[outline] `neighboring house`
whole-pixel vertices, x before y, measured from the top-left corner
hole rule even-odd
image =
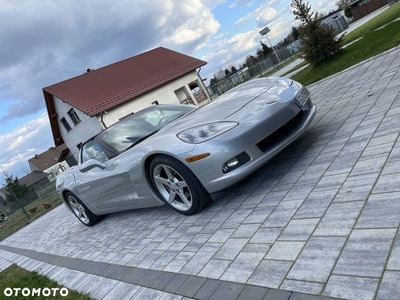
[[[34,190],[40,190],[44,187],[49,185],[49,179],[47,178],[49,174],[41,171],[36,170],[32,172],[24,176],[25,177],[18,178],[18,183],[21,185],[25,185],[30,188]],[[6,201],[7,197],[10,193],[9,194],[8,190],[6,186],[0,189],[0,201],[3,201],[3,203],[0,203],[4,205],[4,201]]]
[[[49,181],[54,181],[59,173],[65,170],[70,168],[71,166],[76,165],[76,159],[72,156],[70,151],[66,144],[61,145],[56,147],[52,147],[48,150],[40,154],[36,154],[33,158],[29,159],[28,161],[31,171],[41,171],[47,173]]]
[[[350,23],[351,19],[346,18],[344,14],[344,11],[340,9],[330,13],[322,18],[321,19],[321,23],[330,26],[338,33],[342,32],[343,31],[348,28],[348,23]]]
[[[153,104],[193,104],[198,105],[211,101],[203,82],[196,70],[207,64],[206,62],[165,48],[160,47],[150,51],[96,70],[89,70],[84,74],[48,87],[43,89],[46,104],[54,140],[56,146],[65,143],[75,156],[83,142],[126,116]]]
[[[47,186],[49,184],[48,173],[36,170],[32,172],[23,177],[19,178],[18,181],[20,185],[25,185],[30,188],[33,189],[42,189],[43,186]]]
[[[351,10],[354,21],[356,21],[364,17],[374,11],[384,6],[388,5],[389,0],[358,0],[354,1],[350,4],[351,8]]]
[[[293,54],[298,53],[301,49],[302,51],[303,47],[300,40],[298,39],[296,40],[287,46],[287,49]]]

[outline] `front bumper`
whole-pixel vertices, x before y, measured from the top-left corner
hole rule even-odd
[[[309,127],[316,113],[316,106],[312,104],[311,99],[307,99],[302,108],[297,111],[291,120],[271,133],[265,128],[269,127],[268,120],[264,120],[264,124],[261,122],[249,125],[246,127],[232,130],[219,138],[214,139],[206,143],[197,145],[195,149],[190,155],[210,152],[210,156],[198,162],[187,164],[197,177],[209,193],[214,193],[233,185],[246,177],[261,167],[272,158],[303,134]],[[225,174],[223,172],[223,166],[227,161],[244,152],[250,157],[250,160],[238,168]],[[291,107],[287,108],[293,110],[293,102]]]

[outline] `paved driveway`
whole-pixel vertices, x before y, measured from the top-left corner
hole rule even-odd
[[[91,294],[98,298],[111,298],[117,294],[139,298],[145,295],[162,299],[187,297],[221,299],[252,295],[254,299],[270,295],[270,299],[312,299],[308,296],[288,291],[349,299],[398,299],[400,292],[400,241],[398,234],[400,219],[400,47],[311,86],[312,96],[319,110],[309,132],[226,196],[197,215],[188,217],[178,214],[167,208],[156,208],[110,215],[93,228],[85,228],[61,206],[0,243],[0,262],[16,261],[28,269],[40,270],[65,284],[71,281],[73,270],[82,273],[81,278],[92,287]],[[105,277],[109,278],[107,291],[100,279]],[[84,286],[76,278],[74,284],[80,289]],[[62,269],[55,272],[54,265]]]

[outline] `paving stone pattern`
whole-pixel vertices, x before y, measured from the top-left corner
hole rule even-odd
[[[398,299],[400,294],[400,244],[399,240],[400,204],[400,46],[317,83],[309,87],[318,112],[308,132],[245,181],[231,189],[202,212],[194,216],[179,215],[167,207],[140,210],[109,215],[92,229],[84,227],[63,207],[57,208],[0,243],[0,270],[4,269],[12,262],[47,275],[72,288],[88,292],[96,299],[235,299],[320,299],[327,297],[350,299]]]

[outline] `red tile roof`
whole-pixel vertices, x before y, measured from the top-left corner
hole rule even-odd
[[[110,109],[131,99],[169,82],[195,70],[205,65],[206,62],[171,50],[161,47],[152,50],[133,57],[81,75],[45,88],[42,90],[62,100],[92,117],[102,112]]]

